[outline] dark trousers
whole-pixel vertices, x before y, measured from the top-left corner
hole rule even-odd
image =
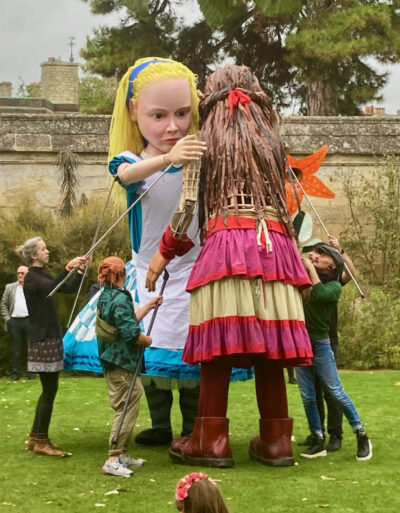
[[[48,431],[52,413],[54,400],[58,389],[58,372],[41,372],[39,375],[42,387],[42,393],[38,401],[36,409],[35,416],[32,428],[32,431],[37,438],[48,438]]]
[[[149,409],[153,428],[160,429],[172,430],[171,423],[171,410],[173,402],[173,395],[172,390],[166,390],[158,388],[153,381],[144,383],[144,388]],[[186,436],[192,432],[198,406],[199,388],[198,383],[196,386],[179,388],[179,404],[182,416],[182,434]]]
[[[12,339],[12,355],[11,359],[12,369],[12,379],[19,379],[21,372],[21,362],[23,362],[26,369],[27,342],[29,335],[29,317],[25,318],[11,318],[8,324],[8,330]]]
[[[324,430],[325,422],[325,408],[324,401],[326,402],[327,408],[327,428],[328,434],[337,436],[340,439],[342,439],[343,431],[342,427],[343,413],[343,409],[341,403],[332,398],[330,394],[326,391],[324,389],[320,381],[316,378],[315,385],[317,406],[321,422],[321,425]],[[331,339],[331,347],[336,359],[338,343]]]

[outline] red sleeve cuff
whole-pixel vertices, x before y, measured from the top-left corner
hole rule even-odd
[[[185,235],[182,239],[178,239],[177,237],[172,234],[170,226],[168,226],[160,242],[159,249],[160,252],[163,257],[169,260],[173,259],[176,256],[182,256],[188,252],[195,244]]]

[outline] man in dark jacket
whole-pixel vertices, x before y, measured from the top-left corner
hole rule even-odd
[[[20,266],[17,270],[17,281],[6,285],[1,302],[1,311],[4,321],[4,329],[10,333],[12,341],[12,379],[17,381],[20,377],[21,371],[21,360],[25,357],[26,360],[27,343],[29,335],[29,315],[23,290],[24,278],[28,271],[28,267],[24,266]],[[27,372],[28,379],[33,379],[35,374]]]

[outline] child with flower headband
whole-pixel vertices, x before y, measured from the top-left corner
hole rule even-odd
[[[204,143],[195,139],[198,128],[198,100],[195,75],[184,65],[171,59],[151,57],[137,60],[122,77],[116,97],[110,130],[109,170],[126,192],[128,208],[138,196],[152,185],[166,167],[170,167],[163,177],[129,213],[129,224],[134,262],[137,275],[137,300],[142,307],[151,297],[145,289],[145,277],[148,264],[172,215],[178,208],[182,185],[182,165],[199,159],[204,150]],[[158,445],[171,442],[172,437],[170,414],[172,403],[172,388],[178,386],[182,419],[182,434],[188,434],[192,431],[198,398],[199,367],[186,365],[181,358],[188,330],[188,310],[189,296],[184,290],[192,266],[198,253],[197,226],[188,228],[196,246],[191,253],[173,262],[168,268],[170,276],[164,295],[164,304],[158,315],[152,331],[153,345],[145,351],[146,374],[142,374],[142,382],[144,387],[152,421],[152,428],[141,432],[135,439],[138,443]],[[143,319],[147,331],[149,319]]]
[[[206,474],[199,472],[193,472],[181,479],[177,484],[175,495],[175,503],[178,511],[184,513],[229,513],[220,493],[216,483]]]

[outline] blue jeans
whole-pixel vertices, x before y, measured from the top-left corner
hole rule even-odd
[[[322,436],[322,428],[316,400],[315,381],[315,377],[317,376],[325,389],[332,397],[342,405],[344,414],[355,432],[358,429],[362,428],[362,422],[352,401],[345,391],[338,374],[335,358],[328,339],[313,343],[314,355],[311,367],[296,367],[296,375],[307,418],[311,432],[315,432]]]

